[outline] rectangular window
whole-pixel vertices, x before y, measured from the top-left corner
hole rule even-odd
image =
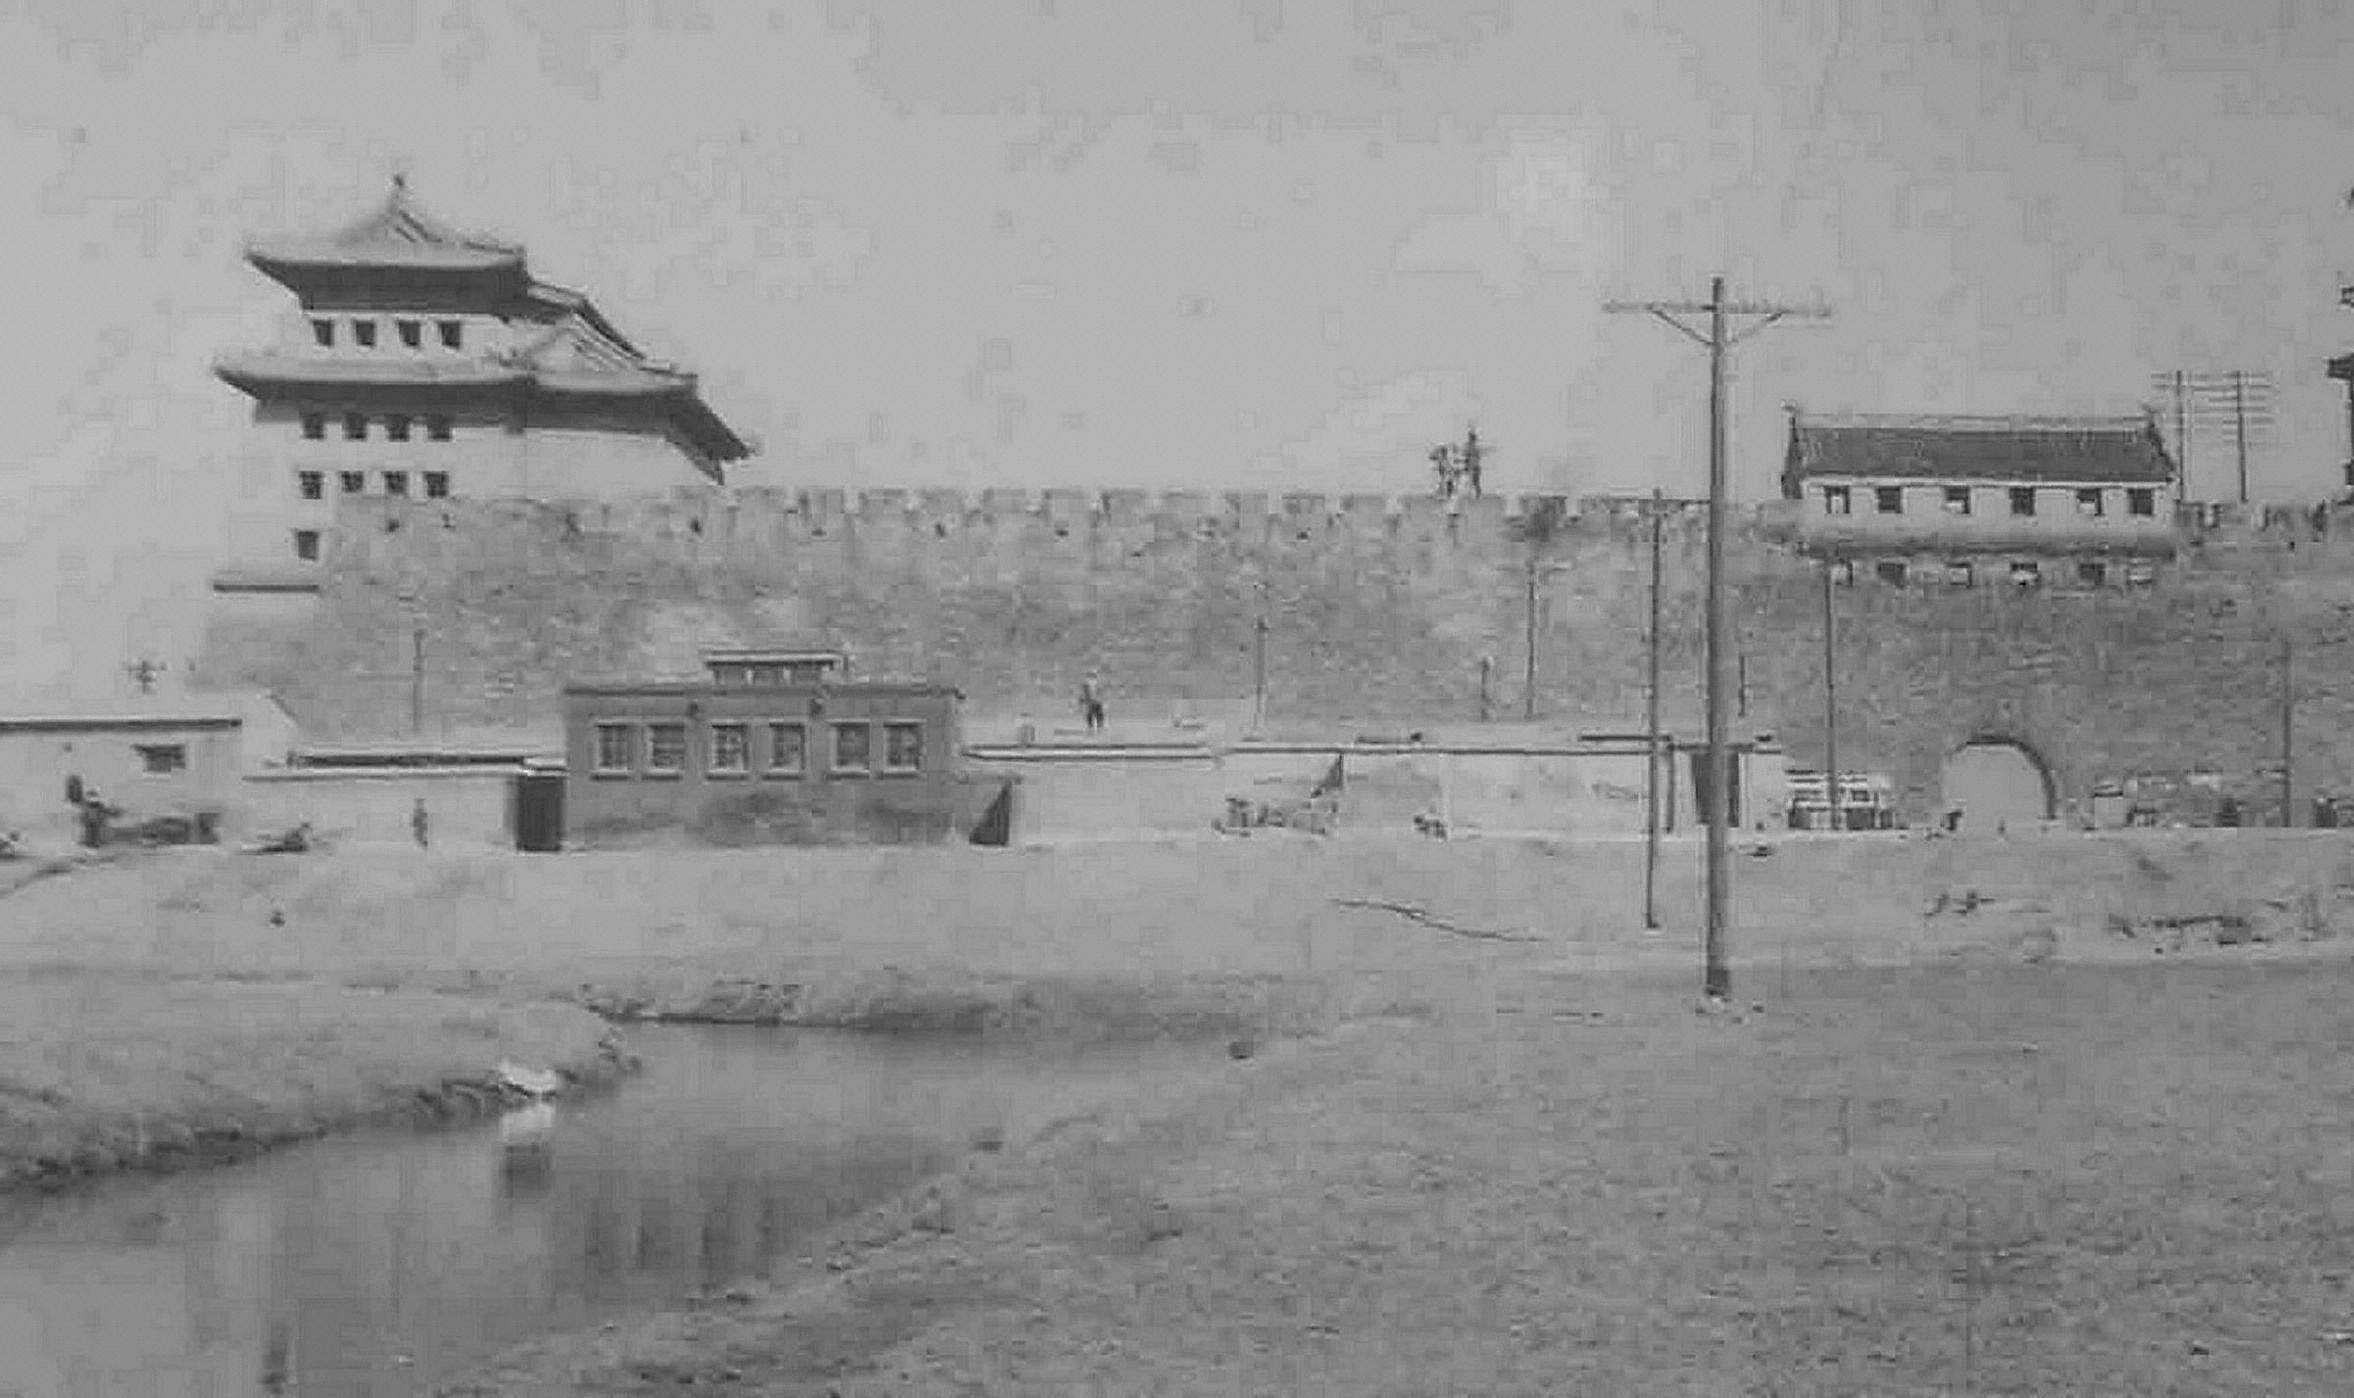
[[[832,768],[837,771],[862,772],[869,769],[871,761],[871,740],[869,723],[861,722],[838,722],[833,726],[834,746]]]
[[[446,498],[449,493],[449,474],[443,471],[428,471],[423,474],[425,493],[428,498],[439,499]]]
[[[2155,513],[2155,490],[2148,488],[2134,488],[2127,491],[2129,514],[2136,517],[2152,517]]]
[[[782,684],[784,679],[784,671],[782,666],[774,665],[755,665],[748,670],[748,682],[755,685],[772,687]]]
[[[405,442],[411,439],[412,418],[406,414],[391,414],[385,418],[385,428],[388,439],[397,442]]]
[[[1850,488],[1845,486],[1827,486],[1824,490],[1826,513],[1831,515],[1844,516],[1851,513],[1851,495]]]
[[[1968,515],[1972,512],[1971,491],[1967,486],[1948,486],[1943,489],[1943,501],[1945,512],[1954,515]]]
[[[377,325],[372,319],[353,319],[352,329],[355,342],[360,348],[375,348],[377,337]]]
[[[1946,582],[1951,586],[1966,587],[1973,585],[1974,571],[1971,563],[1965,560],[1954,560],[1947,563],[1945,571]]]
[[[2080,561],[2076,569],[2077,579],[2080,585],[2097,588],[2104,585],[2106,578],[2106,565],[2099,561]]]
[[[710,729],[709,769],[716,773],[743,773],[749,769],[749,739],[746,725],[732,722],[713,724]]]
[[[409,319],[396,320],[396,328],[403,346],[410,349],[419,349],[422,343],[422,325],[420,321]]]
[[[893,722],[885,725],[886,746],[885,757],[885,770],[900,772],[919,771],[923,764],[923,727],[918,722]]]
[[[685,765],[686,731],[684,723],[661,722],[648,724],[646,767],[649,772],[676,773],[682,771]]]
[[[456,350],[461,348],[463,327],[459,320],[440,320],[437,327],[441,344],[445,349]]]
[[[2091,518],[2100,518],[2105,514],[2105,492],[2097,488],[2081,488],[2076,491],[2077,508],[2081,516]]]
[[[2038,586],[2041,581],[2040,565],[2034,560],[2021,560],[2011,563],[2009,575],[2011,583],[2016,587],[2030,588]]]
[[[428,438],[433,441],[445,442],[452,440],[452,419],[446,415],[428,415],[426,419]]]
[[[1882,560],[1875,565],[1875,574],[1880,582],[1887,585],[1901,587],[1907,583],[1907,566],[1902,560]]]
[[[386,494],[393,496],[405,496],[408,492],[408,473],[404,471],[387,471],[382,474]]]
[[[367,419],[364,414],[354,412],[343,415],[343,436],[348,440],[365,440],[367,429]]]
[[[1850,560],[1839,560],[1832,563],[1830,569],[1833,583],[1840,586],[1851,586],[1855,579],[1854,563]]]
[[[326,418],[323,413],[307,412],[301,415],[301,427],[303,438],[311,440],[323,440],[326,436]]]
[[[301,497],[306,500],[321,500],[324,494],[324,473],[316,470],[306,470],[298,472],[298,484]]]
[[[187,767],[187,756],[185,744],[143,744],[135,745],[142,764],[142,770],[149,775],[165,775],[185,771]]]
[[[294,531],[293,539],[295,552],[299,560],[309,562],[318,560],[320,549],[320,532],[316,530],[303,529]]]
[[[2148,561],[2136,561],[2128,564],[2126,574],[2126,581],[2129,586],[2152,586],[2156,580],[2156,565]]]
[[[772,774],[800,774],[807,768],[806,726],[799,722],[773,722],[768,725],[769,747],[767,769]]]
[[[313,318],[311,324],[316,345],[322,348],[332,348],[335,340],[334,322],[327,318]]]
[[[633,727],[625,723],[599,723],[595,729],[594,771],[603,772],[625,772],[631,769],[633,754]]]
[[[2036,515],[2036,490],[2032,487],[2014,487],[2009,489],[2008,494],[2010,512],[2013,516],[2028,517]]]
[[[1884,486],[1875,488],[1875,506],[1878,513],[1887,514],[1897,514],[1903,511],[1903,492],[1902,487]]]
[[[347,471],[339,472],[339,481],[342,492],[346,494],[358,494],[364,492],[365,482],[365,475],[363,471]]]

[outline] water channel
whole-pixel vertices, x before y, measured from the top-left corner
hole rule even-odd
[[[1224,1056],[1211,1045],[1059,1049],[772,1029],[644,1025],[628,1031],[645,1069],[606,1097],[558,1105],[534,1153],[511,1151],[496,1124],[441,1132],[381,1131],[330,1139],[222,1170],[116,1180],[70,1196],[0,1200],[0,1398],[208,1398],[228,1394],[419,1395],[516,1343],[749,1280],[798,1255],[821,1229],[938,1171],[987,1133],[1015,1143],[1059,1119],[1208,1070]]]

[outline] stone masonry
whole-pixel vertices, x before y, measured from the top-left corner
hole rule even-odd
[[[953,681],[983,723],[1025,712],[1065,723],[1082,676],[1101,671],[1115,717],[1248,713],[1254,696],[1254,622],[1266,616],[1268,717],[1349,737],[1363,725],[1462,724],[1478,719],[1484,656],[1494,717],[1515,720],[1524,711],[1529,566],[1537,564],[1536,714],[1573,732],[1639,725],[1645,694],[1649,528],[1634,507],[1571,509],[1560,499],[1475,500],[1453,514],[1431,499],[988,492],[743,492],[731,502],[683,497],[598,504],[367,500],[342,503],[320,598],[280,617],[241,614],[229,597],[208,636],[200,681],[275,687],[315,740],[394,739],[408,731],[411,628],[428,633],[425,696],[435,725],[554,733],[565,679],[693,674],[699,647],[828,641],[851,651],[860,673]],[[2184,515],[2185,545],[2154,586],[2050,589],[1853,586],[1835,589],[1841,766],[1892,773],[1915,819],[1934,809],[1944,757],[1973,737],[2015,739],[2043,759],[2067,802],[2084,802],[2097,782],[2205,769],[2242,793],[2254,820],[2277,808],[2282,638],[2294,645],[2296,797],[2354,792],[2354,546],[2330,536],[2354,520],[2300,508]],[[1739,512],[1728,558],[1746,679],[1737,731],[1778,735],[1801,766],[1822,758],[1822,598],[1819,565],[1792,549],[1788,512],[1772,505]],[[1663,718],[1679,734],[1699,728],[1703,513],[1686,504],[1666,524]]]

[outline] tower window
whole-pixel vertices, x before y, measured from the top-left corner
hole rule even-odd
[[[353,319],[352,326],[354,340],[359,347],[373,349],[377,340],[377,326],[373,319]]]
[[[2041,585],[2041,571],[2039,563],[2032,560],[2017,560],[2010,565],[2009,579],[2015,587],[2031,588]]]
[[[2079,513],[2086,517],[2095,518],[2102,517],[2105,512],[2105,493],[2099,488],[2081,488],[2076,491],[2076,496]]]
[[[1826,514],[1845,516],[1851,512],[1851,501],[1850,488],[1845,486],[1825,486],[1824,491]]]
[[[2097,588],[2105,584],[2107,571],[2104,563],[2096,560],[2088,560],[2077,563],[2077,579],[2080,585]]]
[[[363,492],[365,487],[365,476],[363,471],[347,470],[339,473],[339,483],[343,494],[358,494]]]
[[[315,412],[306,412],[301,415],[301,429],[303,437],[310,440],[323,440],[326,435],[326,418],[324,414]]]
[[[446,498],[449,493],[449,474],[445,471],[428,471],[423,474],[425,495],[429,498],[437,499]]]
[[[1878,513],[1885,514],[1900,514],[1903,508],[1903,491],[1901,487],[1891,486],[1875,487],[1875,506]]]
[[[1831,578],[1837,586],[1852,586],[1855,580],[1854,563],[1845,559],[1832,562],[1830,569]]]
[[[1944,488],[1943,495],[1944,508],[1950,515],[1969,515],[1972,509],[1971,490],[1965,486],[1949,486]]]
[[[426,417],[427,433],[430,440],[446,442],[452,440],[452,419],[447,415],[437,415]]]
[[[303,562],[315,561],[319,558],[320,531],[309,529],[294,530],[293,540],[296,557]]]
[[[298,473],[298,482],[301,498],[308,500],[318,500],[324,497],[324,473],[316,470],[305,470]]]
[[[343,435],[348,440],[365,440],[367,433],[367,419],[363,413],[345,413],[343,420]]]
[[[2036,490],[2031,487],[2012,487],[2008,491],[2010,511],[2013,516],[2033,516],[2036,512]]]
[[[386,417],[385,422],[386,436],[393,441],[405,442],[411,439],[411,417],[406,414],[391,414]]]
[[[1945,574],[1946,582],[1950,585],[1960,587],[1970,587],[1975,579],[1973,565],[1965,560],[1953,560],[1946,563]]]
[[[2128,489],[2128,513],[2137,517],[2150,517],[2155,515],[2155,491],[2148,488]]]
[[[396,320],[396,329],[403,346],[410,349],[417,349],[421,347],[422,339],[422,322],[410,319]]]
[[[405,496],[408,492],[408,473],[404,471],[387,471],[382,474],[386,494],[393,496]]]
[[[316,345],[323,348],[332,348],[335,342],[334,323],[330,318],[315,318],[310,321]]]
[[[443,320],[438,322],[437,329],[442,346],[447,349],[456,350],[462,348],[463,324],[459,320]]]
[[[1875,574],[1881,583],[1892,586],[1904,586],[1907,581],[1908,570],[1905,562],[1900,560],[1881,560],[1875,564]]]

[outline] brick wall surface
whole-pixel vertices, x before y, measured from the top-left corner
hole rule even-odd
[[[206,647],[209,681],[275,686],[317,740],[392,737],[407,728],[410,627],[428,629],[425,693],[436,726],[548,728],[567,678],[692,674],[698,647],[831,640],[852,652],[859,674],[938,678],[960,684],[977,719],[1033,713],[1052,723],[1074,718],[1077,685],[1090,668],[1101,671],[1114,717],[1248,711],[1254,690],[1254,621],[1267,617],[1267,713],[1276,720],[1465,722],[1478,716],[1482,656],[1495,718],[1518,719],[1527,699],[1528,565],[1538,563],[1535,704],[1539,718],[1591,730],[1639,723],[1645,695],[1649,527],[1634,509],[1486,499],[1451,513],[1429,498],[1132,496],[1060,493],[744,493],[733,502],[684,496],[606,504],[373,502],[348,510],[330,550],[325,591],[306,617],[265,621],[224,610]],[[1841,765],[1895,775],[1914,814],[1934,806],[1943,758],[1971,737],[2010,737],[2039,754],[2071,802],[2102,781],[2204,768],[2243,788],[2257,811],[2277,799],[2282,637],[2295,645],[2297,797],[2354,789],[2354,547],[2330,537],[2338,517],[2301,510],[2185,515],[2184,549],[2154,587],[2085,591],[1859,585],[1835,590]],[[1778,734],[1799,766],[1820,763],[1824,730],[1821,574],[1789,546],[1789,516],[1772,506],[1737,514],[1728,553],[1733,613],[1746,669],[1740,731]],[[1679,733],[1699,728],[1704,518],[1684,507],[1664,525],[1663,717]]]

